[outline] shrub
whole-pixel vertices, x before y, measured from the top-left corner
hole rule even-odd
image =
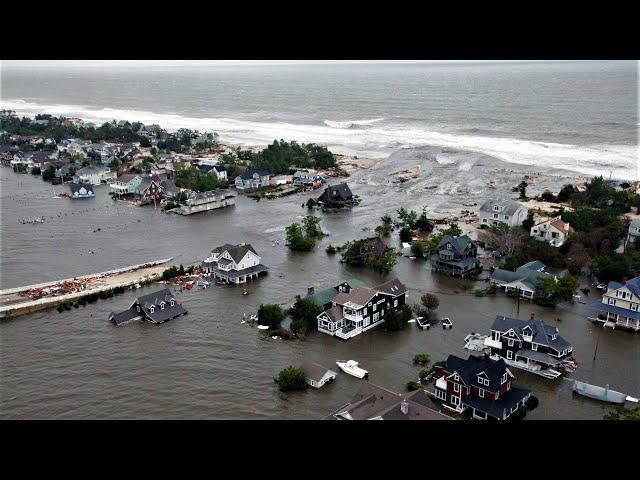
[[[415,381],[409,381],[407,384],[407,390],[409,391],[413,391],[417,390],[421,387],[419,383]]]
[[[299,391],[306,390],[308,387],[305,374],[300,370],[292,366],[289,366],[280,372],[277,377],[274,377],[274,381],[278,386],[280,391],[284,392],[291,391]]]
[[[421,353],[420,354],[416,354],[413,359],[413,363],[418,365],[422,365],[423,366],[429,363],[431,357],[427,354]]]
[[[326,249],[326,253],[332,255],[336,253],[336,248],[334,246],[330,244]]]
[[[413,242],[411,245],[411,250],[413,255],[416,257],[420,258],[424,257],[424,247],[422,243],[418,242]]]
[[[280,324],[284,317],[284,315],[280,306],[276,304],[271,304],[263,305],[261,304],[258,311],[258,323],[261,325],[266,325],[273,329],[277,328]]]
[[[533,410],[538,407],[539,402],[538,398],[536,396],[532,395],[525,401],[525,408],[528,410]]]

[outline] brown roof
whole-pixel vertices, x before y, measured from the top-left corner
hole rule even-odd
[[[559,219],[551,222],[551,225],[557,229],[564,232],[568,230],[568,224]]]
[[[376,292],[372,289],[365,287],[359,286],[354,288],[348,293],[340,293],[335,297],[333,301],[338,304],[343,305],[348,302],[351,302],[357,305],[365,305],[375,296]]]
[[[211,250],[212,253],[221,253],[234,247],[234,245],[230,244],[224,244],[224,245],[217,247]]]
[[[325,312],[332,321],[335,322],[342,319],[343,315],[342,308],[337,305],[333,307],[325,311]]]
[[[257,255],[256,251],[253,248],[249,243],[244,245],[237,245],[232,247],[228,249],[228,252],[233,259],[236,263],[242,260],[249,250],[250,251]]]
[[[376,287],[376,289],[380,292],[396,296],[406,293],[407,289],[405,285],[397,278],[395,278]]]
[[[328,369],[318,364],[305,360],[298,368],[304,373],[306,377],[317,382],[319,382],[322,378],[328,371]]]

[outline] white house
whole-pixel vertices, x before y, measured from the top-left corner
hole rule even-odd
[[[223,181],[227,181],[228,180],[226,168],[219,166],[214,166],[211,170],[212,173],[215,173],[219,180]]]
[[[528,211],[525,207],[518,203],[507,199],[489,199],[480,207],[479,214],[480,225],[487,225],[485,226],[497,225],[501,223],[510,226],[517,226],[521,225],[528,215]]]
[[[327,369],[315,363],[309,361],[305,361],[297,368],[304,373],[308,384],[315,388],[320,388],[326,384],[332,382],[337,377],[337,373]]]
[[[590,319],[615,326],[625,327],[636,331],[640,331],[640,277],[636,277],[623,284],[612,281],[607,285],[607,291],[602,295],[602,300],[592,303],[589,307],[599,312],[598,317]]]
[[[636,218],[637,219],[632,220],[629,226],[628,235],[628,239],[627,237],[628,242],[634,243],[640,236],[640,219]]]
[[[259,274],[267,271],[267,267],[261,264],[261,258],[250,244],[241,243],[237,245],[225,244],[212,250],[210,256],[204,260],[201,266],[203,271],[227,283],[245,283],[248,279],[257,278]]]
[[[269,185],[270,173],[266,171],[254,170],[247,170],[242,174],[236,177],[235,182],[236,187],[238,190],[259,188],[264,187]]]
[[[536,240],[546,242],[555,247],[560,247],[566,240],[571,230],[569,224],[562,221],[560,216],[557,217],[542,219],[531,228],[530,232],[530,236]]]
[[[77,183],[89,183],[92,185],[99,185],[117,178],[117,174],[108,167],[102,166],[88,166],[82,168],[76,172],[75,181]]]

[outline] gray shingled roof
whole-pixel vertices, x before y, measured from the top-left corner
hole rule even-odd
[[[380,292],[389,294],[397,296],[407,292],[407,288],[397,277],[378,286],[374,289]]]
[[[457,373],[467,387],[476,386],[492,392],[496,392],[502,384],[501,380],[507,369],[506,363],[501,358],[497,361],[492,360],[486,356],[484,358],[478,357],[472,355],[466,360],[450,354],[446,361],[439,362],[434,365],[440,367],[446,372],[450,374]],[[489,379],[489,385],[479,384],[478,377],[481,373]]]
[[[519,339],[522,339],[522,335],[524,327],[529,327],[532,331],[533,335],[532,340],[536,343],[550,347],[560,352],[573,346],[558,334],[555,340],[550,337],[559,330],[557,328],[549,325],[540,320],[534,319],[526,321],[498,315],[491,326],[491,330],[502,332],[506,332],[513,328]]]
[[[340,293],[332,300],[339,305],[343,305],[349,302],[358,305],[363,306],[367,304],[376,294],[375,290],[365,287],[359,286],[354,288],[348,293]]]
[[[439,244],[436,250],[439,250],[449,242],[458,254],[463,254],[470,243],[473,243],[470,238],[466,235],[456,236],[445,235]]]
[[[492,209],[494,205],[498,205],[506,208],[498,213],[504,215],[512,215],[523,206],[514,201],[506,199],[488,199],[480,208],[480,212],[495,213]]]
[[[304,373],[306,377],[318,383],[322,378],[329,370],[326,368],[320,365],[307,360],[306,360],[297,368]]]

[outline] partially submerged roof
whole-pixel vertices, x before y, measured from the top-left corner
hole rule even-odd
[[[516,319],[500,315],[497,315],[492,325],[491,330],[502,332],[506,332],[513,329],[518,339],[522,339],[523,333],[526,329],[532,333],[532,341],[538,344],[550,347],[560,352],[573,346],[562,337],[558,333],[557,327],[551,326],[540,320],[536,319],[524,320]],[[551,338],[555,335],[555,339]]]
[[[306,377],[316,382],[318,382],[324,377],[327,372],[331,373],[331,371],[324,367],[311,361],[305,360],[298,368],[304,373]]]
[[[395,296],[397,296],[406,293],[407,288],[397,277],[393,279],[377,286],[376,289],[377,291]]]

